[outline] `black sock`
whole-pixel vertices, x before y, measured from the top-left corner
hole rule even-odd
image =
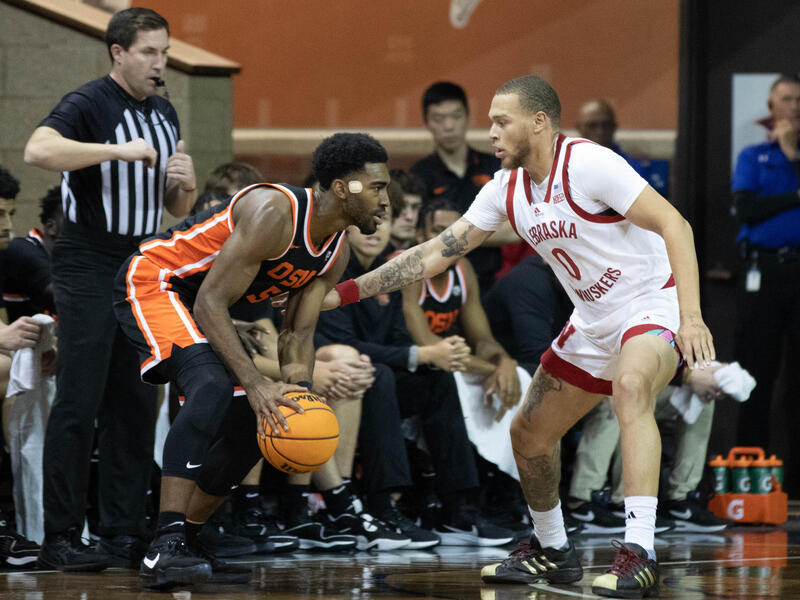
[[[186,520],[185,527],[185,532],[187,545],[193,552],[195,549],[197,536],[205,523],[194,523]]]
[[[254,508],[260,508],[261,504],[260,487],[259,485],[241,485],[237,489],[233,499],[234,510],[238,512]]]
[[[322,495],[326,505],[328,512],[335,516],[340,515],[346,512],[352,501],[352,494],[350,487],[346,482],[329,490],[322,491]]]
[[[185,534],[185,513],[170,511],[165,512],[160,512],[158,516],[156,534],[159,536],[167,534],[176,533]]]

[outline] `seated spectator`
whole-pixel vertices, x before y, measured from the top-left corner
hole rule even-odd
[[[393,210],[390,241],[385,251],[386,256],[397,250],[406,249],[415,243],[419,210],[426,198],[425,182],[415,175],[399,169],[392,169],[390,173],[392,180],[392,185],[397,185],[402,195],[398,210],[393,209],[396,203],[392,202]]]
[[[380,520],[398,529],[413,539],[421,537],[421,532],[392,502],[392,492],[411,486],[411,475],[400,423],[401,417],[419,415],[437,477],[437,492],[443,506],[442,519],[432,530],[445,545],[502,545],[514,539],[512,532],[492,525],[481,516],[475,501],[478,483],[477,469],[467,435],[452,372],[463,369],[469,351],[461,338],[452,335],[433,344],[414,345],[404,324],[401,294],[394,292],[321,314],[317,329],[317,344],[344,343],[369,356],[375,368],[375,382],[365,393],[358,441],[363,471],[363,481],[368,507]],[[391,224],[388,217],[373,235],[364,235],[350,229],[348,237],[352,253],[344,278],[354,277],[383,263],[381,256],[389,239]]]
[[[515,408],[523,402],[522,389],[527,389],[531,378],[507,353],[493,336],[486,315],[480,301],[480,291],[474,271],[469,261],[463,258],[433,279],[413,283],[402,290],[404,315],[408,329],[417,345],[434,344],[449,336],[458,336],[465,340],[471,352],[464,361],[465,369],[454,374],[468,435],[481,457],[496,467],[487,472],[482,468],[482,486],[491,500],[487,503],[493,514],[504,517],[497,524],[528,534],[527,515],[518,484],[506,480],[507,476],[519,479],[508,432]],[[459,218],[460,214],[447,199],[435,199],[423,205],[420,211],[416,236],[420,243],[435,237]],[[502,502],[498,499],[500,488],[504,491]]]
[[[668,425],[675,430],[676,446],[672,467],[668,479],[657,530],[665,531],[674,524],[675,531],[712,532],[724,529],[730,522],[707,511],[697,489],[703,474],[713,418],[715,400],[728,395],[740,401],[746,400],[756,383],[737,363],[715,363],[705,370],[684,370],[677,385],[669,385],[657,396],[655,412],[660,427]],[[573,517],[586,523],[586,533],[612,533],[624,530],[624,515],[621,458],[619,454],[619,426],[608,401],[603,401],[584,419],[583,432],[578,448],[567,505]],[[596,492],[604,487],[612,460],[612,489],[608,504]],[[698,398],[692,403],[688,401],[691,396]]]
[[[576,127],[580,136],[613,150],[620,155],[660,194],[664,197],[668,197],[669,188],[668,181],[669,163],[665,160],[647,160],[637,159],[624,153],[614,139],[617,126],[615,111],[607,101],[602,99],[596,99],[585,102],[579,109],[579,118]]]
[[[7,304],[8,318],[13,322],[9,325],[0,320],[0,392],[4,400],[9,383],[12,363],[11,353],[26,348],[34,348],[40,340],[41,326],[32,317],[9,309]],[[16,197],[19,191],[19,183],[7,170],[0,166],[0,253],[0,290],[4,296],[9,284],[8,275],[18,262],[10,257],[9,248],[13,241],[13,220]],[[9,521],[6,515],[0,512],[0,563],[3,567],[18,568],[31,566],[36,560],[40,549],[38,544],[20,535]],[[13,438],[11,434],[14,427],[7,417],[10,413],[8,401],[4,401],[3,420],[4,435],[7,443]],[[25,506],[19,505],[23,495],[17,493],[14,500],[19,506],[17,512],[24,514]],[[52,374],[53,363],[51,359],[45,366]],[[21,481],[15,481],[16,491],[20,491]],[[16,255],[16,243],[12,254]]]
[[[445,198],[450,200],[461,214],[465,213],[480,190],[500,168],[500,161],[496,157],[469,147],[466,138],[469,122],[469,108],[466,94],[462,87],[454,83],[441,81],[434,83],[427,88],[422,97],[422,114],[425,125],[432,135],[435,151],[412,166],[411,171],[425,182],[428,199]],[[520,241],[509,227],[505,232],[502,240],[497,233],[482,247],[477,248],[468,255],[477,275],[481,289],[485,294],[494,283],[495,275],[502,265],[500,243]]]
[[[204,191],[215,189],[221,189],[226,191],[230,195],[249,185],[263,182],[264,178],[258,169],[244,162],[231,162],[219,165],[210,173],[205,183]]]

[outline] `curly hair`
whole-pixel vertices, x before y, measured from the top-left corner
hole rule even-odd
[[[39,217],[41,223],[44,224],[47,220],[56,218],[62,209],[61,187],[59,185],[49,189],[40,201],[40,207],[41,211]]]
[[[0,166],[0,198],[11,199],[15,199],[20,190],[19,181],[6,169]]]
[[[366,163],[386,163],[389,158],[385,149],[375,138],[367,134],[359,133],[337,133],[323,140],[315,150],[312,157],[312,169],[313,175],[322,190],[327,190],[335,179],[342,178],[351,173],[362,171]]]

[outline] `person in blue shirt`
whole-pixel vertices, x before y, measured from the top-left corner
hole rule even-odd
[[[737,238],[744,261],[742,282],[744,287],[741,317],[737,330],[735,354],[743,365],[759,382],[748,403],[744,404],[740,413],[737,444],[770,448],[770,406],[774,384],[784,359],[793,366],[800,351],[800,192],[800,149],[797,142],[800,129],[800,78],[795,75],[782,75],[771,85],[768,106],[771,115],[762,122],[768,129],[766,141],[743,149],[737,160],[732,181],[733,203],[741,226]],[[798,369],[789,367],[786,371],[787,378],[786,393],[794,393]],[[796,403],[786,402],[787,407]]]
[[[635,158],[623,152],[614,138],[617,127],[616,114],[609,102],[603,99],[596,99],[585,102],[579,109],[579,117],[576,127],[580,136],[610,149],[623,157],[639,175],[643,178],[663,197],[668,198],[668,177],[669,165],[667,160],[648,160]]]

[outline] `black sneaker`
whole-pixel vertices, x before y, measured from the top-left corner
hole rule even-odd
[[[578,520],[573,518],[569,512],[565,512],[563,516],[566,533],[570,535],[582,533],[584,529],[584,523]]]
[[[209,562],[190,552],[186,544],[185,537],[181,534],[173,533],[163,535],[153,540],[143,558],[140,570],[140,582],[143,587],[166,590],[174,586],[206,582],[212,577],[212,569]]]
[[[422,549],[434,547],[441,542],[440,538],[435,534],[418,526],[405,515],[395,507],[391,507],[381,512],[378,516],[379,520],[411,540],[409,544],[404,547],[404,549]]]
[[[583,528],[582,533],[587,534],[600,534],[621,533],[625,531],[625,519],[613,513],[598,503],[571,498],[567,502],[567,510],[572,518],[583,523]]]
[[[139,538],[134,536],[122,535],[110,537],[101,537],[97,544],[96,548],[97,552],[106,555],[106,562],[109,567],[114,567],[134,569],[138,569],[149,545]]]
[[[298,549],[300,545],[298,538],[280,530],[275,519],[267,514],[261,509],[257,507],[252,507],[235,514],[233,518],[233,523],[229,531],[230,534],[249,539],[256,545],[255,553],[273,553],[288,552]]]
[[[514,533],[507,529],[496,526],[481,516],[477,508],[463,504],[456,514],[434,528],[433,532],[441,538],[443,545],[470,546],[497,546],[511,543],[514,539]]]
[[[211,556],[220,557],[232,557],[256,553],[256,545],[251,539],[227,533],[221,527],[208,521],[200,530],[196,539],[196,546],[198,551]]]
[[[481,579],[487,583],[530,583],[545,582],[557,584],[564,584],[579,581],[583,576],[583,570],[573,543],[569,540],[567,549],[561,550],[550,548],[542,548],[535,535],[531,535],[529,541],[521,543],[503,562],[485,566],[481,572]]]
[[[293,512],[286,520],[284,532],[298,539],[300,550],[313,550],[317,549],[333,551],[355,550],[358,541],[355,536],[340,534],[336,532],[326,530],[323,524],[312,517],[305,506],[302,510]]]
[[[611,545],[616,548],[617,552],[614,562],[608,570],[593,581],[592,592],[600,596],[616,598],[640,598],[658,594],[659,580],[659,567],[657,562],[648,558],[647,551],[637,544],[629,543],[625,544],[613,539]]]
[[[412,542],[407,535],[399,533],[368,513],[356,511],[351,503],[349,511],[337,516],[327,514],[327,525],[337,533],[355,536],[357,540],[356,549],[361,550],[391,551],[406,547]]]
[[[79,529],[72,528],[63,533],[53,536],[50,540],[46,539],[42,545],[36,562],[38,569],[83,572],[94,572],[101,571],[107,568],[107,557],[84,544],[81,539]]]
[[[733,521],[719,517],[702,507],[698,498],[690,493],[686,499],[677,501],[668,501],[664,503],[663,511],[666,516],[674,520],[676,532],[702,532],[706,533],[720,531],[729,526]]]
[[[9,527],[4,519],[0,521],[0,561],[3,566],[10,568],[19,568],[28,566],[36,561],[40,551],[40,546],[20,535]]]

